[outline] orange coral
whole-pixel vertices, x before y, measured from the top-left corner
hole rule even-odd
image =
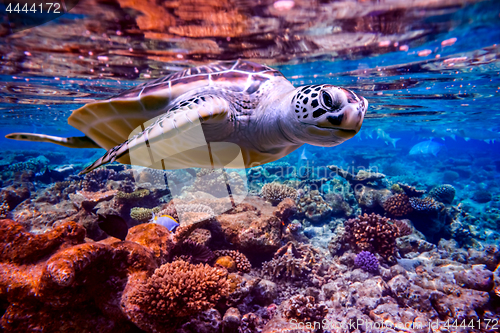
[[[232,272],[236,271],[236,263],[234,259],[230,256],[222,256],[216,259],[215,265],[218,266],[222,267],[228,270],[228,272]]]

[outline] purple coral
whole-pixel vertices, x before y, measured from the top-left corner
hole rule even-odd
[[[379,267],[379,262],[375,255],[368,251],[362,251],[356,256],[355,261],[355,265],[365,271],[373,273],[377,272]]]

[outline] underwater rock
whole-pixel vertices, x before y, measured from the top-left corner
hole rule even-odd
[[[118,306],[117,299],[123,290],[127,275],[136,271],[151,272],[156,265],[152,254],[146,249],[137,244],[129,242],[99,243],[83,243],[85,235],[83,227],[73,222],[65,223],[42,235],[33,235],[25,232],[20,224],[9,220],[3,220],[1,233],[4,240],[0,268],[0,298],[9,305],[0,323],[3,328],[13,332],[13,327],[19,327],[19,331],[31,331],[42,326],[45,331],[57,331],[62,325],[75,332],[84,332],[88,326],[86,320],[100,328],[104,332],[111,332],[114,327],[122,327],[125,331],[131,327]],[[94,318],[90,319],[87,314],[94,314]]]
[[[274,302],[278,294],[277,285],[273,282],[265,279],[261,279],[254,287],[252,290],[252,296],[254,297],[254,301],[258,304],[263,305],[268,305]]]
[[[139,244],[149,249],[154,255],[158,263],[162,264],[168,261],[175,245],[174,240],[167,228],[157,224],[151,223],[146,223],[130,228],[125,240]]]
[[[238,329],[241,323],[241,312],[237,309],[239,308],[231,307],[225,313],[223,317],[222,324],[222,333],[238,333]]]
[[[490,271],[494,271],[499,267],[500,261],[500,251],[499,246],[490,245],[490,246],[485,247],[484,251],[480,251],[470,248],[467,251],[467,263],[474,265],[480,264],[484,264]]]
[[[455,278],[458,284],[463,287],[476,290],[488,292],[492,290],[494,286],[494,282],[493,273],[489,270],[485,269],[485,265],[475,265],[470,269],[468,269],[455,273]]]
[[[221,317],[221,315],[217,309],[211,308],[192,316],[188,322],[181,325],[181,327],[174,332],[179,333],[208,333],[219,332],[221,327],[223,323]]]
[[[230,244],[236,249],[250,257],[259,256],[273,253],[280,247],[282,230],[282,226],[288,223],[287,217],[291,216],[295,210],[295,205],[293,201],[288,198],[282,201],[277,207],[273,207],[262,198],[249,196],[240,204],[233,209],[219,215],[214,218],[207,224],[206,228],[210,230],[215,241]]]
[[[491,201],[492,199],[492,195],[489,191],[481,189],[482,190],[479,190],[475,191],[472,197],[473,200],[479,203],[486,203]]]
[[[397,238],[396,243],[399,254],[403,256],[410,253],[420,253],[432,251],[436,248],[436,245],[428,242],[417,235],[410,235]]]
[[[23,184],[17,184],[19,185],[6,187],[1,190],[0,195],[0,202],[4,202],[8,205],[10,210],[12,210],[22,202],[30,197],[31,193],[28,187]]]
[[[299,279],[306,279],[315,267],[319,265],[319,252],[311,246],[306,244],[299,244],[295,245],[293,242],[289,242],[275,253],[273,259],[263,264],[263,273],[268,276],[273,280],[286,279],[298,280]]]

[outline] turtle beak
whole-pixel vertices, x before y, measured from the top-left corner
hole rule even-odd
[[[365,98],[361,97],[360,101],[357,103],[351,103],[346,106],[339,114],[332,114],[328,115],[318,123],[318,126],[324,128],[329,128],[338,130],[342,132],[350,133],[352,135],[356,134],[361,128],[362,123],[368,106],[368,103]]]

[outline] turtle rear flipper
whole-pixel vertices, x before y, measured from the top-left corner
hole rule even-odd
[[[43,142],[47,142],[52,143],[71,148],[102,148],[96,144],[93,140],[86,136],[76,137],[70,137],[66,138],[60,137],[41,134],[27,133],[12,133],[5,136],[6,138],[20,141]]]
[[[236,144],[225,142],[207,143],[202,127],[202,123],[220,123],[226,121],[230,121],[232,113],[231,105],[225,98],[216,96],[205,96],[195,98],[188,103],[182,102],[174,106],[166,113],[150,120],[133,130],[128,140],[110,150],[103,156],[85,169],[80,173],[87,173],[100,166],[117,160],[121,163],[166,170],[193,167],[218,168],[232,163],[244,168],[243,158],[240,162],[234,162],[242,151]]]

